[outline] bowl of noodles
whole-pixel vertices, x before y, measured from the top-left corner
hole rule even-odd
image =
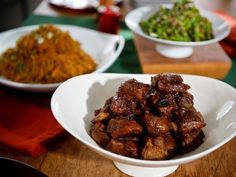
[[[53,91],[64,81],[72,77],[84,74],[104,72],[107,68],[111,66],[118,57],[124,46],[124,38],[121,36],[102,33],[92,30],[76,26],[66,25],[44,24],[46,25],[37,25],[18,28],[1,33],[0,34],[0,83],[7,86],[21,90],[45,92]]]

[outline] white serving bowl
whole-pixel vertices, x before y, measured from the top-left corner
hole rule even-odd
[[[125,41],[124,37],[117,35],[104,33],[90,29],[77,26],[69,25],[53,24],[58,28],[63,31],[68,32],[70,36],[81,44],[82,49],[92,56],[96,63],[97,63],[97,67],[93,73],[98,73],[103,72],[111,66],[119,56],[122,51],[124,47]],[[31,26],[26,26],[13,29],[0,33],[0,54],[6,50],[11,47],[15,47],[16,42],[19,38],[35,29],[39,28],[40,25],[33,25]],[[51,92],[55,90],[61,83],[51,83],[47,84],[33,83],[21,83],[12,81],[0,75],[0,84],[16,89],[28,91],[41,92]]]
[[[78,0],[80,1],[76,0],[46,0],[48,3],[54,5],[58,7],[62,7],[74,10],[81,10],[89,8],[95,8],[99,7],[99,0]],[[114,3],[117,4],[122,2],[124,0],[114,0]]]
[[[159,176],[165,176],[175,171],[180,164],[187,163],[205,156],[226,143],[236,135],[236,123],[235,119],[236,111],[236,90],[232,87],[221,81],[206,77],[191,75],[181,75],[186,83],[191,86],[190,93],[192,93],[194,97],[194,104],[197,110],[202,113],[207,125],[203,130],[206,136],[202,145],[193,151],[185,154],[177,156],[169,160],[160,160],[156,161],[135,159],[119,155],[108,151],[100,147],[90,136],[89,131],[94,114],[94,110],[102,107],[107,99],[115,94],[121,83],[129,79],[134,78],[141,82],[150,83],[150,79],[151,75],[139,74],[89,74],[87,75],[83,75],[69,79],[57,88],[52,97],[51,102],[51,109],[57,121],[72,135],[93,150],[103,156],[112,160],[118,169],[127,174],[133,176],[146,176],[150,177]]]
[[[168,40],[152,37],[148,35],[144,32],[143,31],[139,25],[140,22],[148,18],[153,14],[159,10],[160,6],[163,6],[167,8],[171,8],[173,4],[157,4],[159,5],[150,6],[146,6],[138,8],[135,9],[129,12],[125,18],[125,22],[129,29],[133,31],[135,33],[145,38],[155,42],[157,43],[156,48],[158,52],[164,56],[171,58],[184,58],[189,56],[192,55],[193,51],[193,47],[197,46],[201,46],[211,44],[219,41],[223,39],[229,34],[230,30],[230,28],[228,24],[221,18],[212,12],[201,9],[199,9],[201,15],[209,19],[210,22],[212,23],[214,38],[210,40],[195,42],[183,42]]]

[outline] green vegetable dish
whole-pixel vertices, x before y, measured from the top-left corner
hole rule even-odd
[[[176,41],[187,41],[185,42],[194,41],[201,41],[208,40],[213,38],[212,25],[210,21],[206,18],[201,16],[199,11],[194,5],[193,1],[189,0],[176,0],[172,8],[173,9],[166,8],[162,6],[160,7],[159,11],[158,11],[147,19],[140,22],[140,26],[144,32],[153,37],[158,38]]]

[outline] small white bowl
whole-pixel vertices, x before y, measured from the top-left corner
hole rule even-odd
[[[150,83],[150,79],[151,75],[139,74],[90,74],[86,75],[82,75],[68,80],[58,87],[54,93],[51,100],[51,109],[57,121],[72,135],[93,150],[103,156],[112,160],[118,169],[127,174],[133,176],[149,176],[147,177],[165,176],[175,171],[180,164],[187,163],[205,156],[218,148],[233,138],[236,134],[236,123],[235,119],[236,111],[236,90],[232,87],[221,81],[206,77],[191,75],[181,75],[186,83],[191,86],[190,93],[192,93],[194,97],[194,105],[203,115],[207,126],[203,129],[205,136],[204,143],[199,147],[193,151],[185,154],[177,156],[169,160],[162,160],[156,161],[135,159],[123,156],[110,152],[102,148],[94,142],[89,133],[91,122],[94,116],[94,110],[102,107],[107,99],[115,94],[121,83],[129,79],[134,78],[141,82]]]
[[[201,46],[211,44],[219,41],[223,39],[229,34],[230,30],[230,28],[228,24],[221,18],[212,12],[201,9],[199,9],[201,15],[209,19],[212,23],[214,38],[210,40],[195,42],[184,42],[168,40],[152,37],[143,32],[143,31],[139,25],[140,22],[148,18],[153,14],[158,11],[161,5],[167,8],[171,8],[173,4],[161,4],[157,5],[151,6],[146,6],[138,8],[135,9],[128,13],[126,17],[125,18],[125,22],[129,29],[130,29],[137,34],[143,37],[152,41],[156,42],[157,44],[156,48],[158,52],[164,56],[171,58],[176,58],[176,59],[188,57],[188,56],[192,55],[193,51],[193,47],[197,46]]]

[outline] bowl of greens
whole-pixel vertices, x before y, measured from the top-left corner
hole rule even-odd
[[[215,14],[209,11],[201,9],[196,8],[192,0],[177,0],[172,4],[158,4],[154,6],[146,6],[137,8],[128,13],[126,17],[125,16],[125,21],[129,29],[141,36],[157,43],[156,48],[159,53],[164,56],[171,58],[184,58],[192,55],[193,51],[193,47],[198,46],[206,45],[217,42],[225,38],[230,32],[230,28],[228,24],[221,18]]]

